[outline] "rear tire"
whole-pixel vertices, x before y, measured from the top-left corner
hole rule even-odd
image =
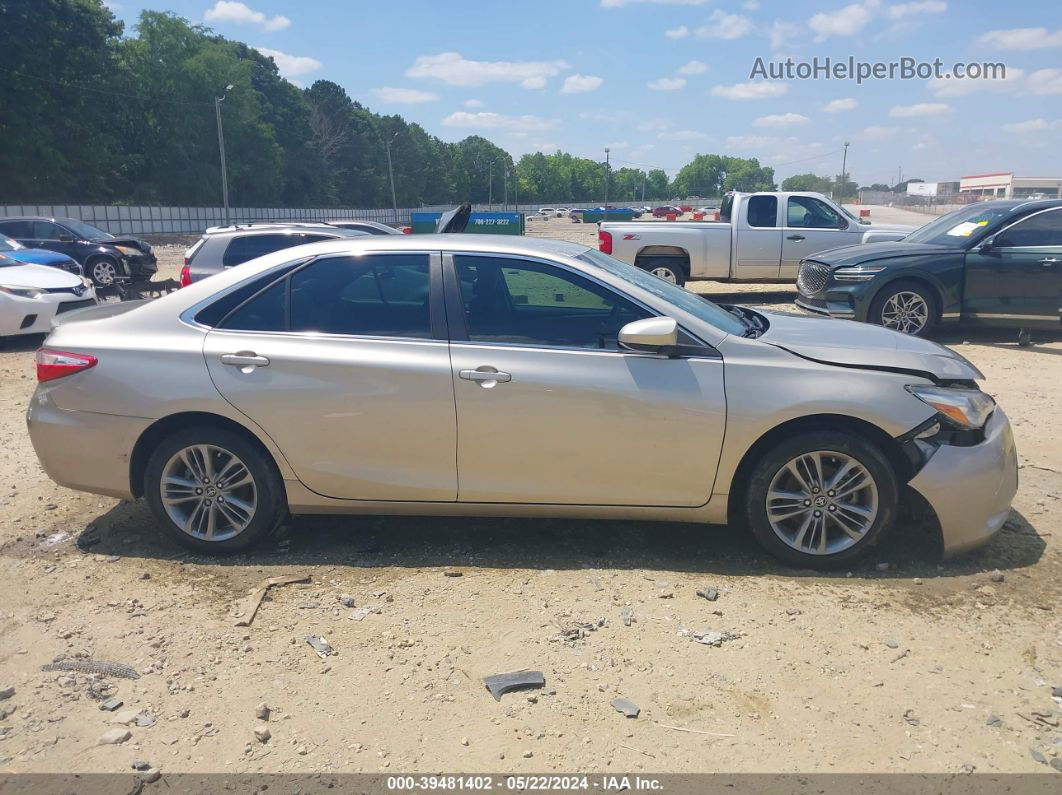
[[[901,281],[886,285],[874,299],[871,305],[868,318],[871,322],[909,335],[923,337],[928,336],[937,324],[940,308],[940,302],[934,290],[918,282]]]
[[[177,432],[163,440],[149,458],[144,477],[144,494],[151,511],[164,530],[181,545],[198,553],[230,554],[247,550],[271,535],[287,514],[286,497],[283,481],[272,458],[257,445],[237,433],[216,427],[199,426]]]
[[[688,265],[684,260],[674,257],[648,257],[637,261],[637,266],[656,276],[679,286],[684,286],[688,277]]]
[[[760,544],[770,553],[784,562],[797,567],[827,570],[847,566],[864,557],[892,530],[899,500],[899,487],[891,463],[876,445],[851,433],[830,431],[813,431],[800,434],[779,444],[762,456],[752,470],[747,488],[745,506],[750,527]]]

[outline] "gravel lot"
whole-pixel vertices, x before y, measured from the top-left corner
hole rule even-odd
[[[1050,772],[1062,768],[1060,714],[1062,673],[1062,340],[1019,350],[1008,331],[946,338],[987,374],[986,388],[1007,409],[1016,429],[1022,481],[1008,528],[984,550],[941,564],[924,529],[904,526],[865,567],[831,576],[781,568],[761,552],[744,529],[630,522],[391,518],[296,518],[287,524],[280,539],[255,553],[221,561],[192,557],[163,539],[145,507],[56,487],[41,471],[28,441],[23,412],[34,385],[33,352],[40,339],[18,341],[0,352],[0,576],[7,584],[0,610],[0,698],[0,716],[0,769],[7,771],[127,771],[134,760],[145,759],[164,772],[266,772],[491,771]],[[310,582],[273,588],[249,628],[234,627],[237,601],[265,577],[308,574]],[[129,663],[142,674],[137,680],[39,669],[59,656]],[[492,699],[480,677],[526,667],[544,672],[545,688]],[[785,287],[703,284],[693,289],[733,300],[789,306],[794,293]],[[593,242],[595,229],[557,220],[532,223],[532,232]],[[153,726],[130,725],[131,738],[120,744],[97,744],[103,734],[144,709],[156,718]],[[688,633],[708,629],[730,634],[718,648],[692,642]],[[162,277],[176,275],[181,247],[161,247]],[[303,639],[323,634],[338,654],[320,660]],[[609,706],[616,696],[629,697],[642,711],[634,720]],[[102,711],[95,697],[111,693],[125,704],[115,713]],[[355,621],[342,598],[375,611]],[[695,593],[707,585],[721,593],[712,603]],[[255,717],[262,701],[271,709],[267,722]]]

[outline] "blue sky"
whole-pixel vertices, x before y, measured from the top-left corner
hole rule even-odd
[[[403,0],[389,3],[342,0],[156,0],[107,2],[130,29],[141,9],[167,10],[274,55],[283,75],[303,86],[323,77],[343,85],[351,97],[377,112],[398,113],[447,141],[481,133],[517,157],[525,152],[558,149],[600,160],[609,145],[614,162],[666,168],[671,174],[697,152],[756,156],[781,177],[809,171],[830,175],[840,171],[842,143],[849,140],[848,169],[858,183],[896,182],[897,172],[935,182],[983,172],[1014,171],[1020,176],[1062,176],[1062,15],[1056,2],[964,0],[785,0],[529,0],[509,2]],[[754,59],[807,61],[815,57],[874,61],[942,59],[946,72],[956,62],[1003,62],[1007,80],[824,80],[749,81]]]

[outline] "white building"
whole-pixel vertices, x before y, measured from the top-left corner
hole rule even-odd
[[[959,184],[960,193],[974,194],[978,198],[1062,198],[1062,178],[1015,177],[1013,172],[1000,172],[967,176],[962,177]]]

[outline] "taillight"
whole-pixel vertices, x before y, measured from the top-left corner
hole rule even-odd
[[[411,226],[405,226],[401,228],[402,234],[408,235],[413,233],[411,232],[413,231]]]
[[[64,352],[45,348],[41,348],[36,353],[37,379],[39,383],[53,380],[86,370],[95,366],[98,361],[96,357],[80,354]]]
[[[190,274],[190,269],[187,264],[180,270],[179,283],[181,287],[189,286],[192,282]]]
[[[613,248],[613,242],[611,233],[607,231],[599,229],[598,233],[599,243],[599,250],[603,253],[608,254],[612,254]]]

